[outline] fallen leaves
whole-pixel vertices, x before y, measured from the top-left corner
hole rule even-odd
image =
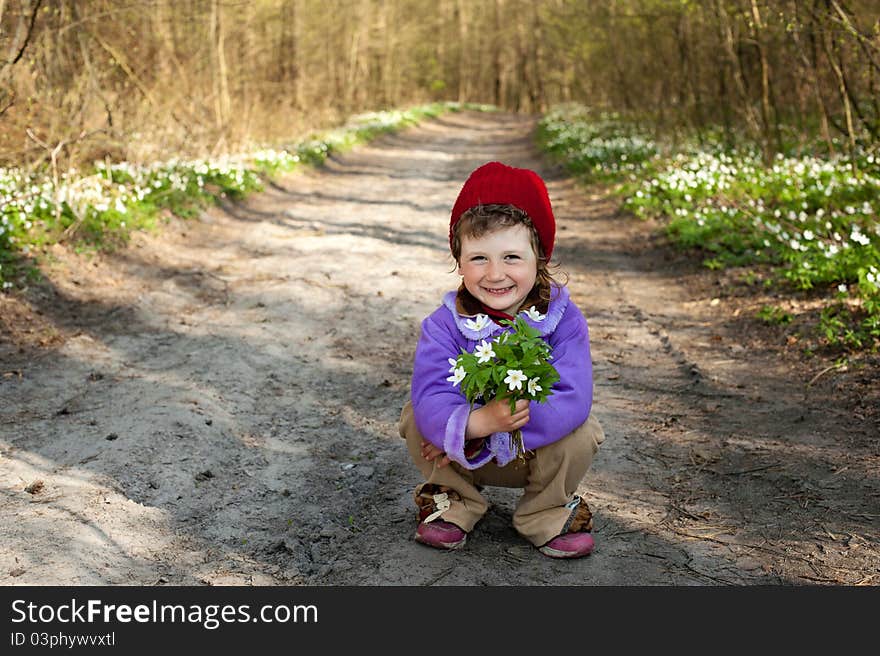
[[[44,488],[45,484],[43,480],[37,479],[25,487],[25,491],[29,494],[34,495],[39,494]]]

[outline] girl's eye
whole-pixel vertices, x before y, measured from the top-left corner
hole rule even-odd
[[[473,256],[471,259],[470,257],[470,261],[475,262],[477,262],[485,260],[485,257],[483,256]]]
[[[517,260],[521,259],[520,256],[513,254],[511,254],[507,256],[508,261],[509,260]]]

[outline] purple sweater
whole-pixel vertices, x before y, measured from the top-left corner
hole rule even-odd
[[[422,322],[420,339],[416,348],[411,387],[411,396],[416,424],[424,437],[447,454],[450,459],[469,469],[479,468],[493,459],[502,467],[516,458],[510,447],[508,433],[494,433],[485,440],[481,450],[469,458],[464,453],[465,433],[470,407],[460,388],[448,381],[452,361],[457,358],[462,348],[472,353],[478,343],[509,329],[496,324],[485,314],[466,316],[457,313],[455,291],[444,295],[443,304]],[[593,389],[591,357],[587,322],[578,307],[569,300],[567,287],[554,287],[547,314],[536,320],[524,312],[519,313],[552,348],[553,364],[561,378],[553,387],[553,392],[544,403],[531,402],[529,422],[521,429],[525,449],[533,450],[561,439],[586,421],[591,411]]]

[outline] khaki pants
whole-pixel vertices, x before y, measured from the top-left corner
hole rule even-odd
[[[450,506],[441,516],[469,533],[488,510],[490,505],[477,486],[491,486],[525,488],[513,514],[513,527],[525,538],[536,546],[541,546],[571,527],[572,522],[579,512],[583,525],[589,524],[590,514],[586,504],[575,495],[578,486],[592,463],[594,456],[605,437],[598,420],[592,415],[579,427],[559,441],[537,449],[525,463],[515,460],[503,468],[491,462],[475,470],[468,470],[453,462],[442,468],[421,456],[422,436],[416,426],[411,402],[407,402],[400,416],[399,433],[406,441],[411,458],[426,480],[415,488],[416,503],[425,490],[451,489]]]

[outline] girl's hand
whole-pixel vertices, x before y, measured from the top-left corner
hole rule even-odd
[[[516,401],[514,411],[511,415],[509,399],[494,399],[484,406],[473,411],[469,416],[465,438],[470,439],[487,436],[497,432],[511,432],[521,428],[529,421],[529,400],[523,399]]]
[[[441,460],[436,465],[441,468],[447,466],[450,462],[449,457],[440,449],[426,440],[422,440],[421,447],[421,454],[428,462],[433,461],[437,458],[442,456]]]

